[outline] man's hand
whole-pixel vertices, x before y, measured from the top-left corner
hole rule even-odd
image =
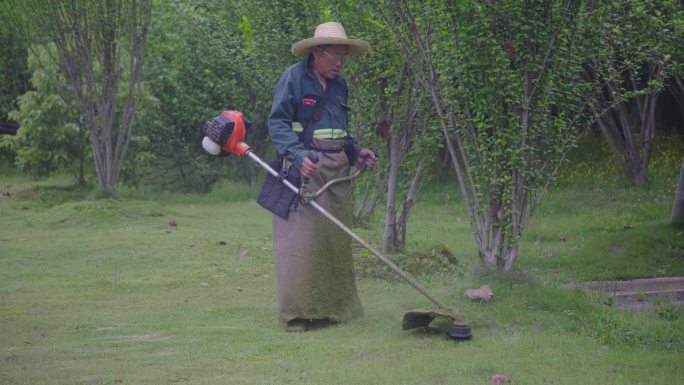
[[[372,150],[367,148],[362,148],[358,154],[356,161],[357,165],[362,165],[366,161],[366,168],[370,169],[374,168],[377,161],[377,158],[375,154]]]
[[[311,177],[314,171],[318,169],[319,167],[317,163],[315,163],[307,156],[306,158],[305,156],[300,167],[300,172],[301,176],[306,177]]]

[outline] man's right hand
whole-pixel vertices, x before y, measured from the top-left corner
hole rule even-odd
[[[301,176],[306,177],[310,177],[313,175],[314,171],[318,169],[319,167],[317,163],[315,163],[307,156],[306,158],[305,156],[300,167],[300,172]]]

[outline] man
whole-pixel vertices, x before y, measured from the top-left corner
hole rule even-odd
[[[308,189],[314,191],[329,181],[349,174],[350,162],[360,164],[365,161],[371,169],[377,160],[372,150],[361,148],[348,132],[348,90],[341,71],[349,56],[361,54],[370,47],[366,41],[348,38],[342,24],[329,21],[318,26],[312,38],[302,40],[292,45],[292,52],[304,59],[286,70],[275,88],[273,104],[268,123],[270,135],[277,152],[299,169],[302,176],[309,178]],[[351,240],[343,231],[310,207],[300,205],[291,212],[286,220],[273,215],[273,238],[280,318],[289,332],[300,332],[362,316],[362,307],[356,291],[351,250]],[[316,199],[317,203],[346,224],[350,224],[352,217],[351,186],[349,181],[332,186]],[[308,128],[313,130],[313,139],[308,149],[300,138]],[[320,161],[316,163],[306,156],[312,150],[318,152]],[[318,116],[320,120],[312,119],[317,106],[324,106]]]

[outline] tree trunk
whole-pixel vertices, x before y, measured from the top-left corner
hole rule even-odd
[[[670,84],[670,89],[673,96],[676,102],[679,106],[681,112],[684,112],[684,80],[680,76],[676,76],[671,79]]]
[[[85,158],[86,158],[84,155],[80,156],[79,165],[79,171],[78,180],[79,186],[84,186],[85,184]]]
[[[395,247],[397,233],[396,222],[396,197],[398,181],[398,177],[400,164],[399,158],[400,152],[398,135],[392,135],[389,142],[389,170],[387,190],[386,216],[385,223],[385,228],[383,238],[383,253],[390,253],[394,251]]]
[[[679,113],[680,123],[677,131],[679,134],[682,141],[684,141],[684,122],[684,80],[680,76],[676,76],[671,79],[670,84],[670,88],[671,94],[676,103],[679,107]]]
[[[509,272],[512,270],[518,256],[518,244],[517,242],[509,247],[504,248],[502,252],[502,256],[504,260],[504,271]]]
[[[357,204],[353,216],[353,224],[360,224],[362,214],[366,205],[368,201],[371,184],[369,182],[365,188],[361,199],[357,201],[356,199],[354,200]]]
[[[418,165],[402,208],[402,213],[397,222],[397,232],[396,247],[402,249],[404,248],[406,240],[406,234],[407,224],[411,211],[413,207],[418,186],[424,165],[424,157],[421,155]]]
[[[676,223],[684,220],[684,163],[683,161],[680,170],[676,192],[672,210],[671,214],[670,223]]]
[[[481,263],[486,267],[493,268],[497,267],[497,263],[496,263],[498,251],[490,248],[479,248],[479,255]]]
[[[381,172],[374,172],[375,182],[369,182],[364,192],[363,196],[354,216],[354,223],[360,225],[367,229],[369,220],[380,201],[385,185],[385,181],[381,177]]]
[[[654,92],[645,96],[643,102],[644,105],[640,108],[641,120],[641,161],[638,170],[639,172],[636,185],[639,186],[644,185],[648,179],[648,170],[652,151],[653,140],[655,132],[655,114],[658,98],[658,93]]]

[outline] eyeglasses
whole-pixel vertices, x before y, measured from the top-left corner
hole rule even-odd
[[[343,55],[337,54],[332,54],[323,49],[320,50],[325,53],[330,59],[332,63],[336,63],[339,61],[343,66],[348,61],[349,57],[348,53]]]

